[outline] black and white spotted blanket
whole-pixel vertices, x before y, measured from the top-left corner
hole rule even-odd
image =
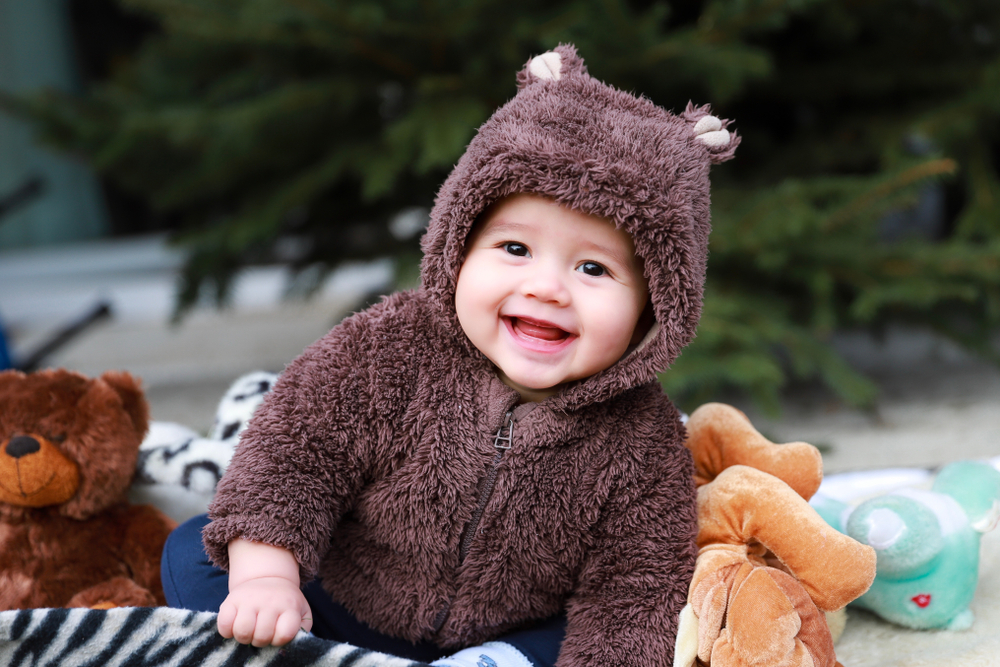
[[[353,667],[428,667],[423,663],[358,648],[347,644],[323,640],[302,632],[290,643],[282,647],[255,648],[222,638],[216,631],[216,614],[165,608],[118,608],[109,610],[67,609],[37,609],[0,612],[0,667]]]

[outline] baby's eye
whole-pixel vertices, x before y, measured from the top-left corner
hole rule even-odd
[[[585,262],[576,269],[590,276],[597,277],[604,276],[607,272],[604,266],[594,262]]]
[[[501,245],[509,254],[521,257],[526,257],[530,255],[528,249],[525,245],[515,242],[508,242]]]

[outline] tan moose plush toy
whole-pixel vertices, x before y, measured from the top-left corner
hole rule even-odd
[[[823,612],[837,611],[866,591],[875,577],[875,550],[831,529],[807,503],[822,481],[822,463],[818,449],[805,443],[773,444],[756,431],[743,413],[728,405],[712,403],[698,409],[689,418],[687,445],[694,455],[698,489],[699,555],[677,638],[674,667],[689,667],[695,664],[717,667],[831,667],[837,665],[830,628]]]
[[[47,370],[29,374],[13,371],[0,372],[0,610],[48,607],[77,607],[152,606],[165,604],[159,574],[161,550],[175,523],[152,506],[129,505],[126,496],[136,468],[139,447],[148,425],[148,407],[138,383],[130,374],[110,372],[94,379],[65,370]]]

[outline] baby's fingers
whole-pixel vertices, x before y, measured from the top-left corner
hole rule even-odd
[[[237,615],[237,607],[226,599],[220,607],[217,619],[217,626],[219,634],[225,638],[233,638],[233,625]]]
[[[261,648],[273,644],[278,645],[274,640],[276,628],[279,618],[276,612],[271,609],[262,609],[257,612],[255,625],[251,642],[254,647]]]
[[[252,607],[244,606],[239,608],[232,625],[232,637],[241,644],[252,644],[257,645],[258,636],[268,635],[268,640],[273,632],[273,621],[271,628],[267,630],[266,625],[262,625],[262,621],[267,621],[263,618],[263,613]]]
[[[289,610],[281,614],[277,619],[271,643],[276,646],[281,646],[291,641],[297,634],[300,629],[306,629],[307,622],[311,628],[311,618],[307,621],[302,618],[300,612]]]

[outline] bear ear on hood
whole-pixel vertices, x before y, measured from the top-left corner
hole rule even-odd
[[[731,120],[722,120],[713,115],[708,105],[697,107],[689,102],[685,111],[680,115],[690,126],[696,142],[702,145],[706,150],[709,161],[713,164],[719,164],[733,158],[741,138],[735,133],[730,133],[727,128],[731,124]],[[587,68],[573,45],[561,44],[554,49],[531,58],[517,74],[517,86],[519,91],[531,85],[546,82],[557,82],[567,78],[587,75]]]
[[[11,389],[17,390],[17,383],[24,379],[26,376],[24,372],[14,369],[7,369],[9,370],[0,371],[0,395]]]
[[[690,101],[681,116],[690,126],[696,142],[701,143],[707,149],[709,159],[712,164],[718,164],[732,159],[741,140],[740,136],[734,132],[730,133],[727,128],[733,121],[720,119],[712,114],[709,105],[697,107]]]
[[[574,47],[566,44],[560,44],[553,50],[531,58],[517,75],[517,89],[521,90],[532,84],[545,81],[557,81],[567,77],[588,74],[582,58],[579,57]]]

